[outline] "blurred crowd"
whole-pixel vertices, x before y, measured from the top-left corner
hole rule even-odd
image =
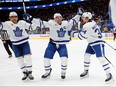
[[[34,17],[37,18],[41,18],[43,20],[48,21],[49,19],[53,19],[53,17],[54,13],[59,12],[57,13],[61,13],[64,19],[65,20],[69,20],[76,15],[77,11],[78,6],[79,7],[83,7],[86,11],[90,11],[93,15],[93,18],[97,23],[101,29],[102,32],[110,32],[110,31],[107,27],[108,24],[112,22],[111,21],[108,14],[109,1],[111,0],[87,0],[87,1],[76,3],[71,4],[63,5],[52,7],[37,9],[27,9],[27,13],[28,13]],[[39,32],[39,34],[44,33],[44,34],[49,32],[49,29],[48,28],[44,28],[42,29],[38,27],[37,28],[36,30],[32,32],[33,31],[29,31],[27,30],[28,33],[34,33],[38,34]],[[3,21],[7,20],[8,19],[8,15],[10,11],[0,11],[0,20]],[[43,1],[39,2],[39,4],[44,4],[53,2],[57,2],[56,1],[56,0],[52,0],[49,2],[46,0],[41,0]],[[19,14],[19,18],[22,19],[22,16],[23,12],[24,11],[20,10],[15,11]],[[28,3],[26,4],[33,5],[37,5],[38,3]],[[77,30],[77,25],[74,25],[73,28],[73,30]],[[62,0],[58,0],[57,1],[61,1]]]

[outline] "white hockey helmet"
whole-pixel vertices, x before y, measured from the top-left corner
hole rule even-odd
[[[61,17],[63,16],[59,13],[55,13],[53,18],[55,18],[59,16],[61,16]]]
[[[9,17],[16,16],[18,16],[16,12],[12,11],[14,12],[10,12],[9,15]]]
[[[89,12],[84,12],[82,15],[82,17],[88,17],[90,20],[92,18],[92,14]]]

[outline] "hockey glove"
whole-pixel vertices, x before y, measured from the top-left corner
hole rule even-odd
[[[23,20],[24,20],[29,23],[32,23],[33,17],[27,13],[24,13],[23,16]]]
[[[77,13],[77,15],[82,15],[84,13],[84,9],[81,7],[79,7]]]
[[[76,37],[75,36],[74,34],[78,32],[74,31],[70,30],[72,31],[68,31],[68,35],[72,37]]]

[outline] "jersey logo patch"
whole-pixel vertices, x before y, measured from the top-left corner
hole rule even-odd
[[[22,35],[23,30],[18,27],[15,28],[17,29],[12,31],[14,32],[16,37],[21,37]]]
[[[61,38],[65,36],[66,30],[65,30],[62,28],[59,29],[61,30],[57,30],[58,36],[59,37]]]

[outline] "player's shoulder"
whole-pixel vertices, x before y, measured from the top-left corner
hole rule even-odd
[[[20,23],[26,23],[26,21],[22,20],[17,21]]]
[[[62,25],[66,25],[68,22],[69,21],[66,20],[62,21]]]
[[[82,26],[84,27],[92,27],[97,23],[94,21],[90,21],[92,22],[87,22],[87,23]]]
[[[52,25],[56,25],[57,23],[56,24],[55,20],[52,20],[52,19],[47,22],[51,25],[52,23]]]
[[[19,20],[18,23],[19,25],[23,25],[27,24],[27,22],[23,20]]]
[[[54,23],[55,21],[51,19],[47,22],[50,23]]]
[[[3,22],[6,24],[13,23],[11,21],[7,21]]]

